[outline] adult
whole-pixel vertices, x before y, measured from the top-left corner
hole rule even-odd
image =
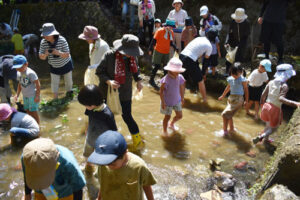
[[[219,32],[220,32],[222,28],[222,24],[218,17],[210,13],[208,7],[205,5],[203,5],[200,9],[200,18],[201,16],[200,24],[199,35],[204,37],[205,35],[211,28],[216,30]]]
[[[24,54],[24,45],[22,35],[20,33],[18,28],[16,26],[13,30],[14,33],[11,39],[11,42],[14,43],[14,54],[16,55],[20,54]]]
[[[123,1],[122,14],[122,21],[126,23],[127,21],[127,16],[126,16],[128,12],[128,7],[129,9],[130,22],[129,27],[129,32],[132,32],[134,27],[135,19],[135,15],[137,7],[138,6],[133,4],[129,1],[131,0],[125,0]]]
[[[6,23],[0,23],[0,40],[5,39],[5,40],[8,39],[8,40],[12,37],[13,33],[11,28],[10,25],[9,25]]]
[[[30,200],[32,190],[35,190],[34,199],[39,200],[47,199],[45,197],[51,195],[52,199],[64,200],[62,199],[82,200],[83,188],[86,184],[84,176],[72,152],[65,147],[59,145],[55,145],[51,139],[39,138],[30,142],[24,147],[21,159],[22,167],[24,176],[25,194],[25,200]]]
[[[262,7],[258,20],[258,23],[262,25],[261,34],[261,40],[264,45],[264,52],[266,56],[267,59],[269,59],[269,55],[271,44],[272,43],[276,45],[278,56],[278,64],[282,64],[283,62],[284,45],[282,36],[283,36],[285,29],[286,11],[288,6],[289,0],[265,0]]]
[[[136,87],[139,92],[143,87],[137,63],[137,56],[142,56],[143,52],[139,46],[139,39],[135,36],[131,34],[125,34],[122,38],[113,42],[113,49],[108,51],[104,56],[104,57],[97,69],[96,72],[100,79],[100,88],[104,98],[107,98],[107,90],[109,86],[115,89],[118,89],[119,93],[120,102],[122,109],[122,117],[128,128],[131,134],[133,142],[134,147],[138,149],[142,148],[144,144],[141,138],[139,128],[137,124],[133,118],[131,111],[132,103],[132,79],[134,79],[137,83]]]
[[[30,53],[30,52],[34,52],[33,53],[36,57],[38,52],[37,52],[39,45],[39,37],[35,34],[27,34],[22,37],[23,38],[24,46],[24,53],[27,58]]]
[[[86,40],[89,45],[89,51],[90,65],[86,71],[84,77],[84,85],[91,84],[99,85],[99,80],[97,76],[95,74],[97,66],[99,65],[105,53],[110,49],[108,44],[102,39],[101,39],[97,28],[93,26],[85,26],[83,32],[83,33],[78,36],[79,39]]]
[[[185,19],[189,18],[187,12],[181,7],[185,4],[183,4],[182,0],[174,0],[172,4],[172,6],[175,8],[169,12],[167,19],[168,18],[170,20],[174,20],[175,22],[176,28],[173,29],[174,35],[174,42],[180,54],[181,50],[181,34],[185,25]],[[171,50],[170,54],[173,56],[174,51]]]
[[[42,31],[41,35],[43,38],[40,44],[39,56],[41,60],[46,60],[48,57],[48,62],[50,66],[51,83],[51,87],[53,94],[53,98],[58,98],[59,84],[61,76],[64,76],[65,86],[66,91],[68,96],[72,94],[72,87],[73,83],[72,76],[73,64],[70,53],[69,46],[65,38],[59,34],[56,30],[54,24],[50,23],[45,23],[42,27]]]
[[[235,62],[238,62],[243,63],[244,61],[244,56],[247,45],[248,38],[250,34],[250,24],[248,20],[247,21],[248,16],[245,14],[245,10],[242,8],[237,8],[233,14],[231,16],[232,20],[229,26],[229,29],[227,37],[225,43],[227,47],[228,45],[233,48],[238,47],[235,57]],[[228,74],[232,63],[226,61],[226,74]]]
[[[149,43],[151,42],[153,37],[154,19],[155,18],[154,15],[156,10],[155,8],[155,4],[153,0],[143,0],[139,2],[138,8],[138,12],[139,24],[140,28],[143,28],[144,35],[143,37],[143,41],[141,42],[145,43],[145,38],[146,28],[148,28],[149,42]]]
[[[3,103],[10,102],[10,98],[12,94],[11,89],[9,84],[9,80],[12,80],[14,89],[16,92],[17,90],[18,83],[17,78],[17,73],[16,69],[13,69],[13,55],[5,55],[0,57],[0,90],[1,102]]]
[[[184,48],[179,57],[182,62],[183,62],[183,66],[186,70],[183,74],[185,80],[193,86],[197,84],[203,99],[203,102],[207,102],[205,84],[203,79],[203,75],[199,67],[198,59],[202,57],[203,55],[204,59],[203,68],[206,68],[208,64],[208,60],[211,54],[212,50],[212,46],[209,40],[205,37],[198,37],[193,40]]]

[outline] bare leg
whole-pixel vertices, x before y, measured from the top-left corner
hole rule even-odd
[[[258,119],[259,117],[259,102],[257,101],[253,102],[255,103],[255,119]]]
[[[205,102],[207,102],[206,91],[204,80],[203,80],[198,83],[199,89],[203,99],[203,102],[207,103]]]
[[[170,124],[170,126],[174,131],[175,129],[174,125],[175,123],[176,122],[181,119],[182,119],[182,111],[175,111],[176,114]]]
[[[212,68],[212,75],[215,76],[216,67],[214,65]]]
[[[227,118],[223,116],[223,130],[225,134],[227,132],[228,124],[228,119]]]
[[[228,120],[230,130],[228,131],[230,132],[234,132],[234,127],[233,118],[232,118]]]
[[[37,111],[30,111],[28,110],[26,111],[27,113],[28,114],[34,118],[39,125],[40,123],[40,119]]]
[[[254,102],[250,100],[247,105],[245,109],[247,114],[250,114],[249,110],[251,107],[253,103]]]
[[[163,120],[163,133],[165,136],[169,133],[167,133],[167,129],[168,123],[171,117],[170,115],[165,115],[165,116]]]

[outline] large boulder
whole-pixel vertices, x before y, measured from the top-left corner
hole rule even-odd
[[[291,191],[286,187],[282,185],[275,185],[273,186],[267,190],[265,192],[261,198],[259,199],[262,200],[299,200],[299,197],[298,197]]]

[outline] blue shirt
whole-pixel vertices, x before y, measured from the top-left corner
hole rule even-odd
[[[235,79],[235,78],[231,76],[227,78],[227,81],[230,86],[230,94],[237,95],[244,95],[244,90],[242,82],[246,82],[248,80],[242,76],[238,77],[240,78]]]
[[[56,145],[57,148],[60,154],[58,160],[60,164],[56,171],[54,183],[52,185],[58,194],[58,197],[61,198],[69,196],[75,192],[81,190],[86,184],[86,182],[83,174],[73,154],[70,150],[65,147],[58,145]],[[29,194],[27,193],[31,191],[25,183],[25,194]],[[23,162],[23,158],[22,156],[23,173],[25,174],[25,167]],[[42,193],[41,191],[37,191],[38,193]],[[25,180],[25,175],[24,177]]]

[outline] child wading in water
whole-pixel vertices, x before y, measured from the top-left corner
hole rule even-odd
[[[239,63],[235,63],[233,67],[231,69],[231,76],[227,78],[227,80],[228,84],[223,93],[218,99],[218,100],[222,100],[230,90],[230,96],[228,97],[227,106],[222,113],[223,121],[223,127],[224,135],[225,137],[228,133],[228,129],[227,131],[228,125],[228,123],[230,128],[229,132],[233,132],[234,130],[233,117],[237,110],[242,107],[242,106],[244,102],[244,93],[245,95],[245,103],[247,106],[248,100],[248,93],[247,80],[242,76],[243,70]]]
[[[164,68],[164,69],[168,71],[168,74],[162,78],[161,83],[160,91],[161,105],[161,113],[165,115],[163,122],[163,135],[166,136],[168,135],[167,131],[168,123],[171,117],[172,111],[174,108],[176,115],[173,119],[169,125],[169,128],[176,130],[174,123],[182,118],[182,106],[184,102],[185,80],[180,73],[184,72],[186,70],[182,66],[182,62],[177,58],[172,58]]]
[[[258,68],[254,70],[253,71],[248,78],[249,99],[249,102],[246,108],[245,107],[247,114],[251,114],[249,111],[254,101],[255,105],[255,119],[258,119],[259,109],[259,103],[263,89],[264,89],[264,83],[265,83],[269,80],[268,76],[266,72],[271,72],[271,61],[267,59],[265,59],[261,61]]]
[[[281,123],[283,116],[281,108],[282,103],[291,106],[300,107],[300,103],[290,100],[286,99],[285,97],[288,91],[288,86],[286,83],[287,80],[296,75],[296,73],[293,68],[290,64],[282,64],[277,66],[277,71],[274,75],[275,79],[270,81],[267,85],[263,92],[260,103],[263,104],[261,115],[261,119],[266,122],[265,128],[260,135],[253,139],[253,143],[255,144],[264,139],[268,142],[273,142],[269,139],[269,135],[272,134]]]

